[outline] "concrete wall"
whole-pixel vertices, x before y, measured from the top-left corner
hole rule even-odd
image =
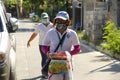
[[[85,29],[87,34],[90,36],[90,40],[93,41],[95,41],[101,39],[102,35],[102,31],[103,25],[104,25],[107,18],[107,7],[105,2],[98,2],[95,0],[89,0],[91,1],[86,0],[86,2],[84,2],[84,29]]]
[[[115,23],[119,28],[120,26],[120,0],[119,1],[117,0],[111,0],[112,4],[111,2],[110,13],[110,19],[115,22]]]

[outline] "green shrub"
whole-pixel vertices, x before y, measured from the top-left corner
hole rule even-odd
[[[83,35],[83,30],[82,32],[78,31],[77,30],[77,35],[80,41],[82,39]]]
[[[40,16],[36,15],[32,17],[32,21],[34,22],[38,22],[39,21],[39,17]]]
[[[78,38],[81,40],[85,40],[86,42],[90,42],[90,35],[87,35],[84,29],[83,31],[79,32],[81,31],[77,31]]]
[[[108,21],[104,27],[103,30],[103,43],[101,44],[102,48],[110,52],[112,55],[113,56],[116,54],[120,54],[120,30],[115,26],[114,22],[110,21]]]
[[[82,38],[82,40],[84,40],[88,42],[90,42],[90,36],[86,34],[84,34]]]

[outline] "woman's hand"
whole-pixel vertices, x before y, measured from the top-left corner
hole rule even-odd
[[[27,47],[30,47],[30,41],[27,42]]]
[[[47,57],[50,59],[53,59],[51,58],[55,55],[52,53],[47,53]]]

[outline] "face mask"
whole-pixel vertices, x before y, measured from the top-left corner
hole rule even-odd
[[[42,19],[42,23],[44,24],[49,23],[49,20],[47,19]]]
[[[67,24],[61,23],[57,23],[56,25],[56,29],[60,30],[61,29],[68,26],[65,25]]]

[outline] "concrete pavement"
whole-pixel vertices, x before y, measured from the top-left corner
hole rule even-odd
[[[87,46],[81,43],[81,47],[82,51],[80,54],[73,56],[74,78],[74,80],[120,80],[119,75],[120,77],[120,62],[114,59],[113,59],[106,55]],[[33,23],[28,20],[20,20],[20,23],[19,30],[15,33],[14,34],[16,38],[16,44],[17,48],[16,51],[17,51],[16,56],[16,61],[17,61],[16,65],[17,77],[18,80],[42,80],[44,79],[40,79],[41,71],[40,73],[41,68],[40,63],[41,65],[41,57],[39,53],[38,46],[38,37],[32,41],[31,46],[32,47],[28,48],[26,46],[28,40],[34,29],[34,26],[38,23]]]

